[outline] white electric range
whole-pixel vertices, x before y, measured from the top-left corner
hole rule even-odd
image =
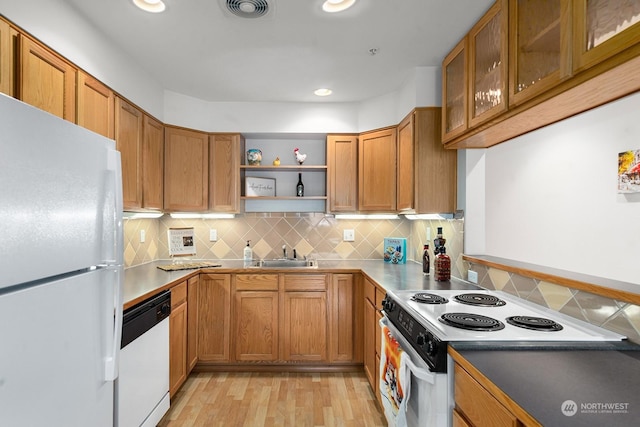
[[[498,346],[502,343],[542,342],[565,343],[608,341],[622,341],[626,337],[499,291],[475,290],[399,290],[388,291],[383,303],[383,343],[382,354],[386,351],[384,334],[388,333],[409,356],[411,376],[411,392],[407,394],[406,412],[399,415],[407,418],[400,423],[410,426],[431,427],[452,426],[451,412],[453,408],[453,386],[452,361],[447,355],[447,344],[455,342],[477,342],[490,341]],[[391,417],[386,408],[391,406],[383,399],[393,400],[388,391],[393,390],[394,379],[388,380],[394,373],[381,364],[380,389],[389,425],[395,425],[398,413]]]
[[[618,341],[627,338],[621,335],[540,306],[500,291],[474,290],[428,290],[420,291],[403,290],[388,292],[383,304],[384,314],[400,331],[419,352],[424,352],[428,363],[443,367],[442,356],[446,355],[446,343],[457,341],[559,341],[569,342]],[[439,365],[434,357],[438,346],[443,347]]]

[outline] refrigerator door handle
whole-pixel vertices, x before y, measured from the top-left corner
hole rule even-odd
[[[114,305],[107,308],[107,314],[108,330],[112,332],[106,336],[105,380],[113,381],[118,377],[119,369],[119,358],[122,333],[123,313],[123,299],[122,292],[124,272],[123,261],[123,205],[121,159],[119,151],[113,150],[108,150],[107,176],[105,183],[105,190],[106,200],[103,211],[103,257],[104,267],[115,276],[113,282],[113,300],[108,303]]]
[[[113,297],[113,307],[106,313],[113,313],[113,317],[106,315],[106,321],[108,322],[107,329],[112,331],[111,335],[107,335],[107,343],[105,363],[105,381],[113,381],[118,377],[119,371],[119,362],[120,348],[122,336],[123,314],[123,303],[122,290],[123,270],[123,266],[112,266],[107,268],[107,272],[111,272],[115,275]]]
[[[105,265],[122,265],[124,256],[123,251],[123,202],[122,187],[123,189],[120,152],[111,149],[108,153],[107,175],[105,181],[105,191],[106,199],[103,211],[102,223],[103,231],[103,261]]]

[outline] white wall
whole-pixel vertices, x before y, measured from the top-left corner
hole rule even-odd
[[[349,103],[286,103],[210,102],[169,91],[165,91],[165,106],[164,115],[166,123],[207,131],[218,132],[267,133],[302,133],[357,132],[357,104]]]
[[[163,120],[163,91],[159,83],[135,63],[134,59],[126,56],[113,46],[103,35],[99,33],[65,2],[60,0],[0,0],[0,13],[85,71],[94,76],[160,120]]]
[[[618,152],[640,149],[640,93],[623,99],[474,154],[476,161],[467,159],[467,211],[465,229],[465,253],[482,253],[591,275],[640,284],[640,193],[625,196],[616,194]],[[485,191],[484,207],[475,193]],[[484,162],[484,183],[480,184]],[[479,222],[484,209],[484,223]]]
[[[395,125],[414,107],[440,105],[440,67],[420,67],[409,71],[406,81],[401,84],[398,91],[358,103],[255,103],[209,102],[165,90],[153,77],[135,62],[135,58],[128,57],[63,0],[0,0],[0,13],[90,74],[94,76],[158,119],[166,123],[208,131],[230,132],[291,133],[353,133]]]

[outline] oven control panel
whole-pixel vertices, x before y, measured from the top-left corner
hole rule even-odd
[[[386,316],[418,353],[423,360],[428,364],[432,371],[442,373],[447,371],[447,363],[446,359],[447,353],[447,343],[440,340],[430,332],[410,314],[392,300],[387,296],[383,301],[383,310]]]

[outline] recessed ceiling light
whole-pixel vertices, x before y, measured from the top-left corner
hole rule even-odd
[[[327,88],[321,88],[314,91],[314,93],[315,95],[323,97],[323,96],[327,96],[331,94],[332,94],[332,90]]]
[[[322,8],[326,12],[332,13],[336,12],[340,12],[345,10],[349,8],[354,4],[356,0],[326,0],[323,4]]]
[[[133,0],[133,3],[139,8],[145,11],[153,13],[159,13],[164,11],[166,7],[162,0]]]

